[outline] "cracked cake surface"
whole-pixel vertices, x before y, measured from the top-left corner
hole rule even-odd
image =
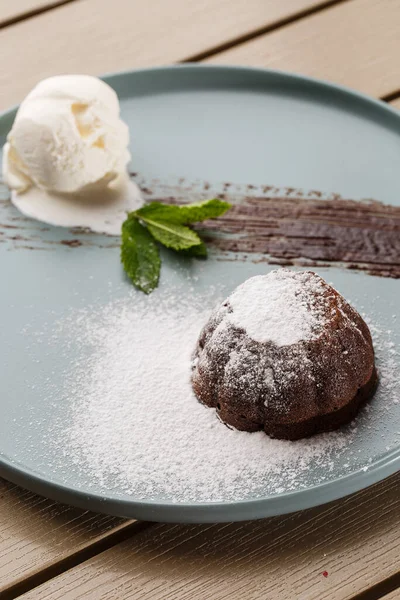
[[[316,274],[310,271],[297,272],[286,269],[279,269],[268,274],[250,278],[242,284],[213,312],[199,337],[193,360],[192,387],[198,399],[205,404],[216,409],[220,418],[228,425],[246,431],[264,430],[269,436],[285,439],[297,439],[317,433],[334,429],[352,420],[363,402],[373,394],[377,382],[372,341],[368,327],[360,315],[339,293]]]

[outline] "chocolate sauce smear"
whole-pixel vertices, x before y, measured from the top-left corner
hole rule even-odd
[[[337,198],[329,199],[294,197],[246,197],[236,204],[222,217],[205,223],[203,233],[208,242],[224,251],[265,254],[267,262],[289,265],[321,266],[321,263],[342,263],[344,267],[364,270],[370,274],[396,278],[400,278],[400,207],[386,205],[377,201],[357,201]],[[229,192],[223,196],[230,201]]]
[[[201,233],[207,243],[221,250],[221,260],[233,260],[223,252],[239,252],[233,259],[238,260],[253,252],[255,261],[264,261],[271,264],[325,267],[333,265],[362,270],[370,274],[400,279],[400,206],[387,205],[375,200],[364,201],[344,199],[336,194],[329,194],[316,190],[306,191],[293,188],[280,188],[270,185],[257,186],[231,183],[227,182],[216,186],[200,180],[193,182],[180,178],[173,184],[164,184],[157,179],[150,180],[135,173],[137,182],[140,186],[145,200],[149,202],[156,200],[168,203],[194,202],[217,196],[232,202],[232,209],[220,218],[201,224]],[[21,248],[49,250],[61,244],[73,248],[90,245],[102,248],[118,247],[119,242],[117,238],[96,235],[79,229],[71,229],[67,237],[60,241],[54,229],[31,221],[16,211],[9,201],[8,191],[0,186],[0,243],[9,243],[14,248]]]

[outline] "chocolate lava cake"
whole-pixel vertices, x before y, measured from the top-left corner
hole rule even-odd
[[[339,293],[313,272],[295,272],[284,268],[265,275],[250,278],[237,288],[213,313],[200,334],[193,362],[192,385],[197,398],[209,407],[215,407],[222,422],[239,430],[252,431],[263,430],[271,437],[294,440],[337,428],[353,419],[362,403],[374,394],[377,383],[373,345],[368,327],[360,315]]]

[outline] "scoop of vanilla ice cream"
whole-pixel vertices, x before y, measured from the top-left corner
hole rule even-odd
[[[76,193],[98,186],[105,186],[125,170],[130,158],[128,149],[129,137],[128,127],[120,118],[119,102],[116,94],[112,88],[97,78],[85,75],[64,75],[49,78],[40,82],[28,95],[20,106],[3,151],[3,177],[8,186],[20,193],[32,186],[48,191],[63,193]]]

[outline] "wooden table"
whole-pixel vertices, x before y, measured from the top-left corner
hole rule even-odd
[[[46,500],[0,480],[0,599],[20,597],[26,600],[84,599],[257,600],[400,599],[400,478],[399,474],[358,494],[316,509],[251,523],[210,525],[175,525],[139,523],[82,511]],[[3,59],[0,74],[0,110],[20,101],[37,80],[49,75],[66,72],[102,73],[117,70],[183,61],[266,66],[298,72],[345,84],[400,107],[400,0],[175,0],[0,0],[0,55]]]

